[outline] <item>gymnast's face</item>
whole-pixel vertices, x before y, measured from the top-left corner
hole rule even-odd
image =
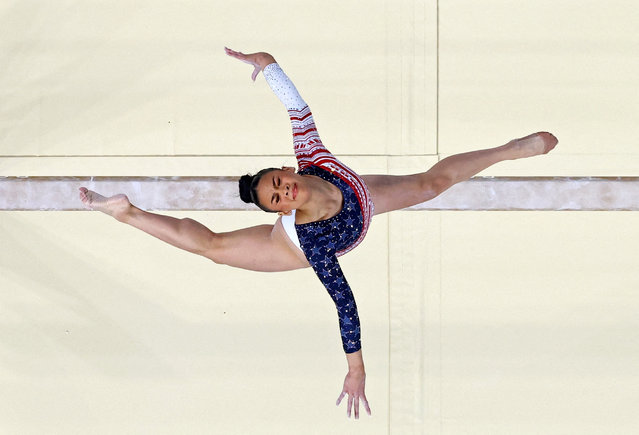
[[[261,178],[257,187],[257,195],[261,205],[273,211],[287,213],[300,207],[305,201],[307,195],[305,180],[301,175],[295,173],[295,169],[291,167],[284,167],[280,170],[275,170],[265,173]]]

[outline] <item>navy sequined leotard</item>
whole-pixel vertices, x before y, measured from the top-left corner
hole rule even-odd
[[[316,130],[311,111],[289,79],[276,62],[264,68],[263,73],[270,87],[287,109],[292,125],[295,152],[298,162],[299,169],[298,173],[302,175],[314,175],[328,181],[339,188],[343,196],[343,203],[341,211],[333,217],[325,220],[303,224],[294,224],[301,248],[316,274],[326,288],[337,308],[344,352],[349,353],[356,352],[361,348],[360,337],[360,324],[354,297],[336,258],[356,247],[363,239],[367,231],[374,212],[372,199],[364,182],[357,174],[334,157],[323,145]]]

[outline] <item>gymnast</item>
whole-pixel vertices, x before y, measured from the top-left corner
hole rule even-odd
[[[365,371],[360,342],[360,324],[353,294],[336,258],[356,247],[364,238],[373,215],[401,209],[433,199],[453,185],[467,179],[498,162],[546,154],[556,146],[557,140],[551,133],[541,132],[511,141],[502,146],[450,156],[440,161],[426,172],[410,175],[359,175],[335,158],[323,145],[316,129],[311,111],[292,83],[272,56],[264,52],[245,54],[225,48],[226,54],[253,66],[252,81],[261,71],[275,94],[287,109],[292,126],[294,148],[299,170],[289,167],[263,169],[256,174],[242,176],[238,184],[242,201],[253,203],[263,210],[280,214],[274,225],[261,225],[224,233],[216,233],[190,218],[180,219],[144,211],[132,205],[124,194],[105,197],[84,187],[80,187],[80,198],[87,208],[100,211],[179,248],[205,257],[217,263],[255,271],[284,271],[312,267],[336,305],[343,347],[349,369],[336,405],[348,394],[347,413],[349,419],[353,408],[355,419],[359,418],[359,401],[370,416],[371,410],[365,395]]]

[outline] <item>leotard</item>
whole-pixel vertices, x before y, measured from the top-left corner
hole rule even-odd
[[[360,336],[360,324],[355,299],[336,258],[353,249],[364,239],[374,212],[374,206],[367,187],[359,175],[335,158],[323,145],[318,134],[310,109],[301,97],[293,84],[277,63],[273,63],[264,68],[263,73],[270,87],[287,109],[292,124],[294,148],[299,168],[298,173],[302,175],[314,175],[330,182],[339,188],[343,196],[343,205],[339,213],[331,218],[320,221],[294,225],[299,244],[309,263],[335,303],[338,313],[343,348],[346,353],[352,353],[361,349]]]

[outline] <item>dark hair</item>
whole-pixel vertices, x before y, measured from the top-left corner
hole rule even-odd
[[[257,193],[257,187],[262,176],[270,171],[277,170],[277,168],[266,168],[261,170],[254,175],[247,174],[242,176],[239,180],[239,186],[240,198],[247,203],[255,203],[261,210],[268,212],[276,212],[269,209],[260,204]]]

